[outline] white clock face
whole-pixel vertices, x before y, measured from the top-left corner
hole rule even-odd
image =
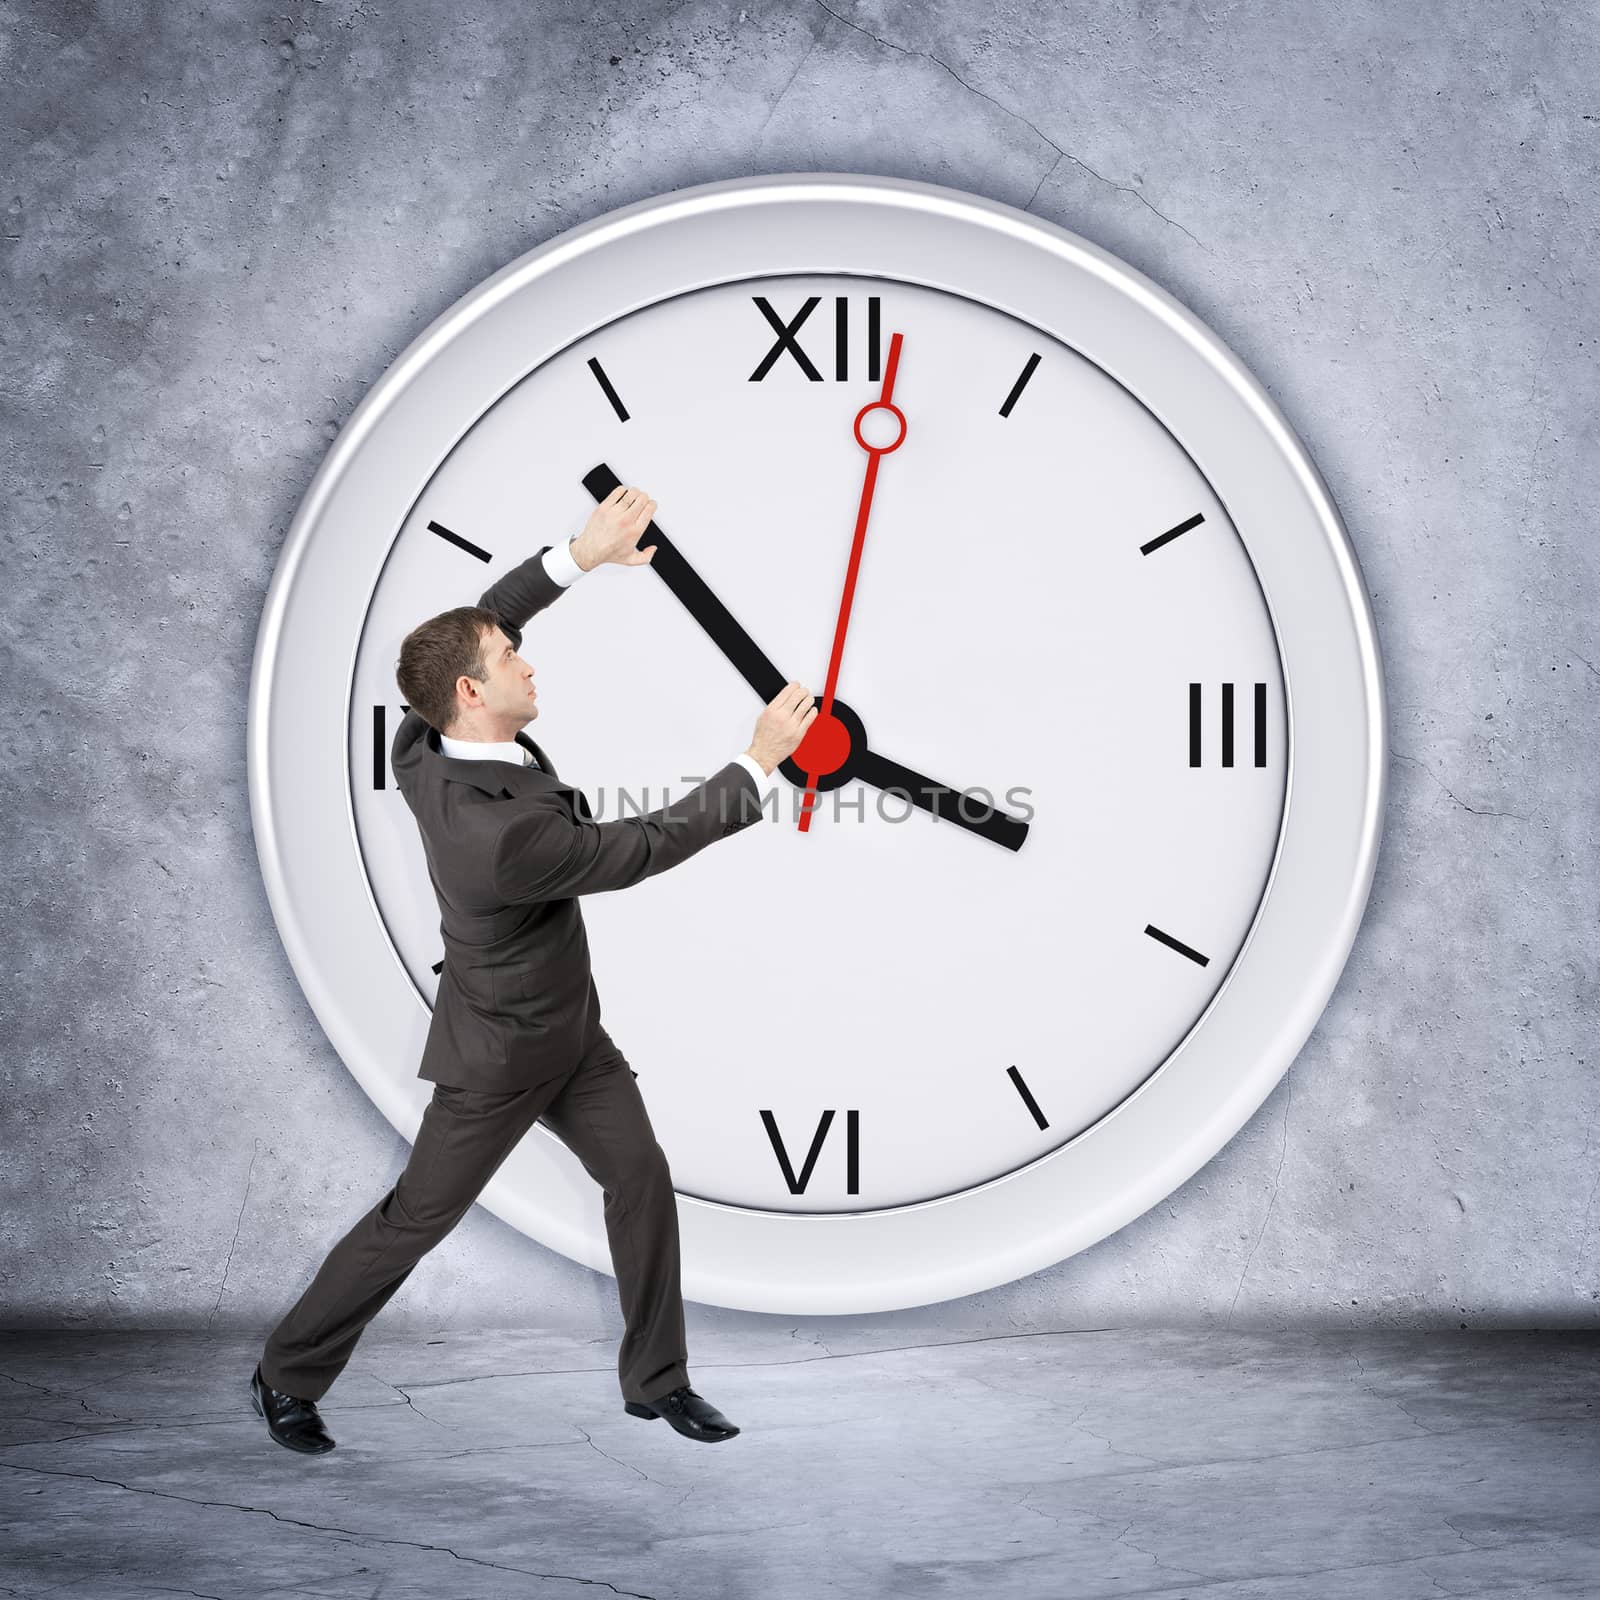
[[[658,528],[775,668],[823,697],[868,461],[854,419],[881,394],[892,334],[902,336],[892,389],[906,436],[880,459],[835,689],[841,716],[874,753],[1016,820],[1015,830],[967,828],[840,770],[800,829],[801,788],[779,775],[770,819],[631,889],[583,898],[604,1025],[631,1061],[681,1195],[763,1212],[854,1212],[909,1205],[965,1191],[1044,1158],[1107,1116],[1168,1059],[1206,1011],[1244,945],[1268,883],[1283,817],[1289,754],[1283,677],[1272,619],[1245,548],[1206,477],[1149,410],[1098,367],[1047,333],[973,299],[880,277],[807,274],[762,277],[679,294],[618,318],[544,361],[466,428],[394,532],[360,637],[350,694],[349,777],[362,865],[385,931],[424,1005],[436,995],[440,923],[415,823],[385,768],[401,704],[393,670],[401,638],[428,615],[474,601],[506,569],[584,525],[597,466],[656,497]],[[587,575],[522,630],[540,696],[526,731],[605,823],[676,799],[748,745],[763,699],[657,571],[609,566]],[[881,412],[864,425],[869,445],[887,444]]]

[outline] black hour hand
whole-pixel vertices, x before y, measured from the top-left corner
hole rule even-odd
[[[938,817],[1013,851],[1021,849],[1030,825],[966,793],[955,791],[868,748],[852,753],[848,774],[883,791],[897,793]]]

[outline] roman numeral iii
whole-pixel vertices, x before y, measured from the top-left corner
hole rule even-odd
[[[1218,687],[1220,691],[1219,708],[1220,766],[1234,767],[1235,731],[1235,683],[1223,682]],[[1188,764],[1192,769],[1203,766],[1203,685],[1192,681],[1189,685]],[[1266,746],[1267,734],[1266,683],[1258,682],[1253,685],[1253,765],[1259,768],[1267,766]]]

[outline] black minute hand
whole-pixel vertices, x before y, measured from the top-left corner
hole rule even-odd
[[[641,539],[641,547],[653,544],[658,548],[649,564],[765,704],[770,702],[784,687],[787,681],[652,519]],[[621,482],[607,464],[602,462],[585,475],[582,482],[597,502],[603,501]]]

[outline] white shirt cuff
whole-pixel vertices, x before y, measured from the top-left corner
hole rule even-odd
[[[749,771],[756,780],[760,794],[764,798],[773,786],[773,778],[767,774],[758,762],[746,753],[742,753],[734,759]]]
[[[546,573],[554,582],[563,587],[569,586],[578,578],[585,575],[585,569],[578,565],[570,552],[570,541],[551,545],[544,553],[543,562]]]

